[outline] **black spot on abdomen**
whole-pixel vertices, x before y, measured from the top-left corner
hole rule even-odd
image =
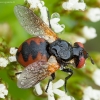
[[[29,43],[27,43],[27,41],[22,44],[22,47],[20,52],[17,52],[17,56],[21,53],[24,61],[28,61],[29,56],[31,55],[34,60],[37,56],[37,55],[39,51],[42,55],[46,55],[47,58],[49,58],[49,53],[48,55],[47,48],[48,44],[45,40],[45,42],[40,42],[39,46],[35,41],[31,40],[29,45]]]

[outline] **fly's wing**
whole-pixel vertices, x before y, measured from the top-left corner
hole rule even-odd
[[[41,81],[41,80],[45,79],[45,78],[53,73],[60,68],[60,67],[57,61],[56,62],[56,58],[53,56],[51,56],[48,60],[48,62],[42,61],[38,61],[33,63],[29,65],[24,69],[20,75],[20,77],[18,79],[18,83],[17,84],[19,88],[29,88],[35,85]]]
[[[23,70],[18,79],[18,80],[17,84],[19,88],[29,88],[35,85],[39,82],[44,79],[48,76],[50,75],[49,71],[47,70],[48,66],[46,62],[40,61],[36,61],[38,62],[35,62],[29,65]]]
[[[29,34],[42,37],[43,38],[49,42],[51,43],[52,42],[56,40],[57,39],[57,35],[48,27],[48,25],[43,22],[42,19],[41,19],[34,14],[33,11],[32,11],[28,8],[20,5],[16,5],[18,6],[15,6],[14,10],[15,14],[18,19],[20,23]]]

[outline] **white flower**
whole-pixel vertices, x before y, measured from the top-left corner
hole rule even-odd
[[[41,17],[44,22],[48,25],[49,25],[48,18],[47,9],[44,5],[44,2],[40,0],[35,0],[37,1],[33,0],[28,0],[26,1],[30,4],[30,8],[34,8],[32,9],[37,8],[39,8],[41,13]]]
[[[59,33],[63,31],[65,26],[63,25],[58,24],[58,22],[61,20],[58,18],[54,18],[50,20],[50,23],[53,29],[56,33]]]
[[[57,13],[53,13],[51,16],[51,18],[50,23],[53,30],[57,33],[59,33],[63,31],[65,27],[64,25],[60,25],[58,22],[60,21],[60,15]]]
[[[91,8],[91,10],[90,8],[86,14],[87,19],[88,18],[93,22],[95,22],[100,21],[100,8]]]
[[[41,95],[43,92],[41,88],[40,83],[39,83],[35,85],[35,89],[38,95]]]
[[[11,56],[8,58],[10,62],[14,62],[17,61],[16,56]]]
[[[64,2],[62,5],[62,7],[66,10],[83,10],[84,11],[86,7],[86,3],[85,5],[84,1],[80,2],[77,2],[80,0],[69,0],[68,2]]]
[[[96,37],[97,36],[96,31],[96,29],[92,27],[84,26],[82,30],[83,36],[88,39],[92,39]]]
[[[48,25],[49,25],[48,16],[47,12],[47,8],[45,6],[40,8],[41,16],[42,20]]]
[[[10,54],[15,55],[16,55],[16,53],[18,49],[14,48],[16,47],[11,47],[13,48],[10,48]]]
[[[13,56],[8,57],[9,61],[12,62],[18,61],[16,59],[16,54],[18,49],[14,48],[16,47],[11,47],[13,48],[10,48],[10,54]]]
[[[74,98],[65,94],[65,95],[60,97],[60,98],[57,99],[59,100],[76,100]]]
[[[4,84],[0,84],[0,98],[3,98],[3,100],[8,93],[8,90],[6,88]]]
[[[50,82],[47,92],[48,98],[48,100],[55,100],[54,95],[54,93],[61,96],[65,95],[65,92],[58,89],[59,88],[64,85],[64,81],[62,80],[61,80],[57,81],[57,82],[53,84],[54,83]],[[46,87],[47,87],[47,86],[46,85]]]
[[[30,8],[34,9],[35,8],[41,8],[44,4],[44,2],[40,0],[28,0],[26,1],[30,4]]]
[[[87,86],[89,87],[85,88],[83,94],[84,92],[83,99],[81,100],[100,100],[100,90],[93,89],[91,86]]]
[[[0,67],[6,67],[8,64],[8,60],[2,57],[0,59]]]
[[[66,92],[59,89],[58,88],[62,87],[64,85],[64,81],[61,79],[59,80],[55,83],[50,82],[47,92],[48,98],[48,100],[55,100],[54,95],[55,94],[57,94],[60,98],[57,100],[72,100],[68,98],[71,98],[64,93]],[[47,87],[47,86],[46,85],[46,87]]]
[[[92,78],[94,81],[96,85],[100,86],[100,69],[96,69],[93,74],[92,77]]]

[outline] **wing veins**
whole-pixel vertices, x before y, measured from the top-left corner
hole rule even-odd
[[[49,71],[47,71],[48,66],[46,62],[45,63],[43,62],[37,62],[39,61],[35,62],[34,63],[27,66],[22,72],[18,80],[18,83],[17,84],[19,88],[29,88],[35,85],[39,82],[44,79],[48,76],[49,76],[50,72],[49,74]],[[47,67],[44,67],[45,66]]]
[[[31,10],[26,7],[19,5],[15,6],[15,7],[14,11],[16,16],[18,19],[20,23],[23,27],[29,34],[38,36],[43,37],[45,36],[50,37],[55,40],[56,40],[57,36],[48,26],[48,25],[45,24],[42,20],[43,19],[41,19],[34,14]]]

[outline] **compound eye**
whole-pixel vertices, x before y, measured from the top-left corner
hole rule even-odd
[[[84,45],[80,42],[76,42],[75,41],[74,46],[78,46],[82,48],[84,48]]]
[[[79,60],[79,62],[77,66],[75,67],[78,68],[82,68],[84,66],[85,62],[85,58],[84,57],[80,57]]]

